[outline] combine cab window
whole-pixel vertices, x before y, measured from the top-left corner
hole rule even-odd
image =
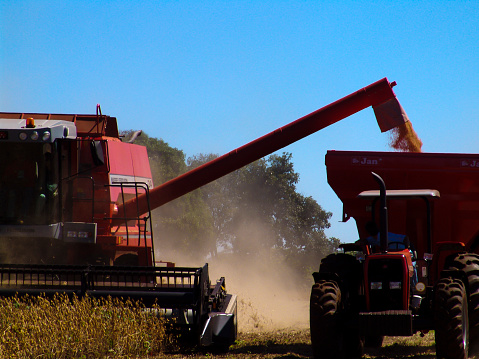
[[[50,144],[10,143],[0,143],[0,224],[47,224],[56,222],[58,218],[58,199],[59,195],[58,180],[58,162],[54,146]]]

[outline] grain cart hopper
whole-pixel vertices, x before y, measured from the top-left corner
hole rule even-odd
[[[226,293],[224,277],[210,285],[207,265],[200,268],[182,268],[171,266],[156,266],[150,211],[191,191],[363,109],[373,105],[382,131],[405,122],[406,118],[392,90],[393,85],[385,78],[358,91],[157,187],[153,187],[147,153],[144,147],[121,141],[118,131],[116,118],[103,115],[98,106],[96,115],[64,115],[29,113],[0,113],[0,189],[3,205],[0,209],[0,296],[44,293],[48,296],[60,292],[70,295],[107,296],[140,299],[147,305],[157,302],[159,306],[177,316],[177,324],[192,334],[201,345],[229,345],[236,338],[236,296]]]
[[[333,254],[322,260],[319,272],[314,274],[315,282],[311,297],[311,334],[316,357],[358,356],[363,344],[380,346],[383,336],[405,336],[435,330],[437,358],[457,358],[479,354],[479,172],[479,155],[467,154],[328,151],[326,158],[328,182],[344,204],[343,221],[353,218],[356,222],[360,240],[355,243],[343,245],[345,251],[356,253],[356,257],[346,253]],[[379,242],[372,246],[367,229],[374,221],[380,229]],[[352,348],[349,352],[341,351],[336,340],[328,340],[328,336],[344,339],[343,347]],[[320,308],[328,301],[331,309],[328,313]],[[325,323],[329,324],[326,331],[321,326]]]

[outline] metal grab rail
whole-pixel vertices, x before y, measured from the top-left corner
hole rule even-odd
[[[149,227],[149,233],[151,241],[151,263],[155,264],[155,255],[153,235],[153,230],[151,218],[151,210],[149,202],[149,187],[147,183],[143,182],[122,182],[118,183],[108,184],[104,187],[115,187],[120,188],[122,203],[125,203],[125,189],[134,189],[134,196],[137,200],[140,194],[139,190],[146,195],[147,205],[148,210],[147,213],[140,213],[138,207],[135,216],[129,217],[127,216],[126,212],[120,214],[120,218],[125,227],[127,242],[129,245],[130,235],[128,225],[128,221],[135,220],[138,230],[138,246],[140,246],[142,236],[146,246],[147,232],[147,227]],[[113,217],[106,217],[103,219],[113,220]],[[147,262],[148,264],[148,257]]]

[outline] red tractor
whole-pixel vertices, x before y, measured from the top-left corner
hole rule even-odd
[[[358,357],[362,352],[363,346],[380,346],[384,336],[409,336],[435,330],[437,358],[457,359],[479,354],[479,200],[478,194],[479,172],[476,165],[479,161],[478,155],[458,154],[364,152],[329,151],[325,157],[329,183],[344,205],[343,220],[355,219],[360,239],[354,243],[343,245],[344,253],[331,254],[322,260],[319,271],[313,274],[315,281],[311,295],[311,336],[315,356],[319,358]],[[370,227],[373,222],[379,230],[371,232]]]
[[[155,302],[170,315],[176,316],[176,324],[192,335],[199,344],[228,346],[235,340],[237,331],[236,296],[226,292],[224,278],[210,284],[207,264],[200,268],[175,267],[173,263],[156,261],[150,211],[191,191],[372,105],[381,128],[385,131],[406,121],[405,115],[392,90],[394,84],[384,78],[358,91],[157,187],[153,187],[147,152],[144,147],[123,141],[119,135],[116,118],[103,115],[98,106],[96,115],[41,114],[37,113],[0,113],[0,199],[3,205],[0,209],[0,296],[65,293],[69,295],[101,297],[107,296],[140,299],[147,306]]]

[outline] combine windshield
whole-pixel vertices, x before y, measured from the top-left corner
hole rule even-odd
[[[54,223],[58,218],[58,201],[59,197],[58,160],[54,146],[50,144],[24,143],[0,143],[0,224],[47,224]]]

